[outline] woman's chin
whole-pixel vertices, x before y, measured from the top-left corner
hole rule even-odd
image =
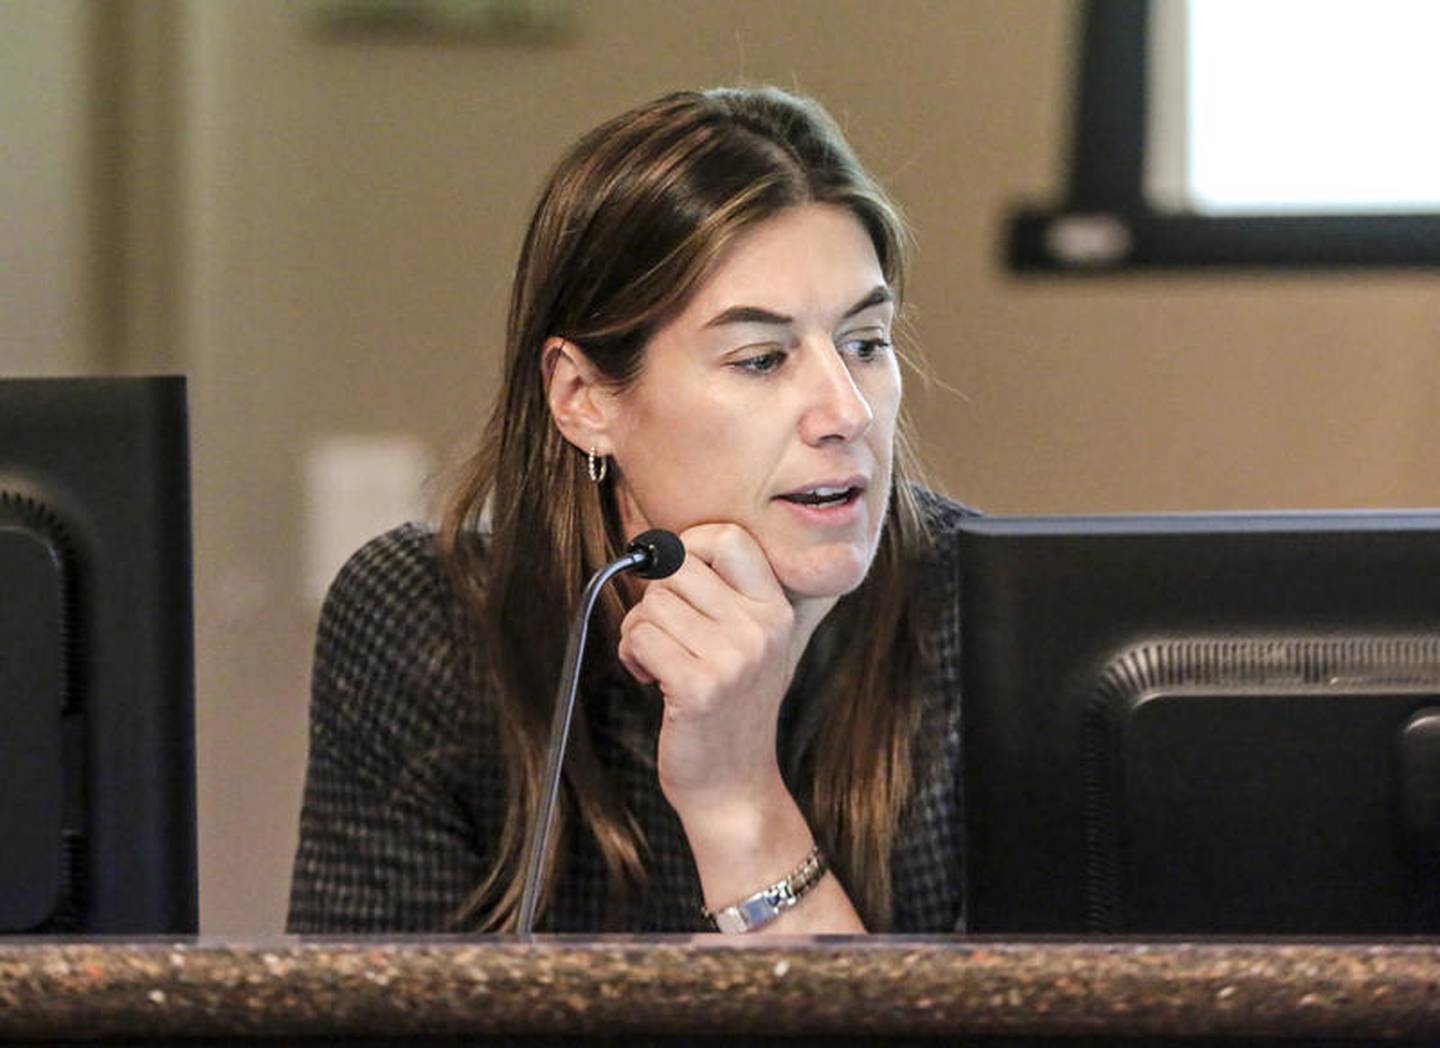
[[[837,548],[831,547],[799,553],[771,555],[770,559],[778,580],[791,599],[837,598],[854,590],[864,581],[873,558],[873,551],[844,544]]]

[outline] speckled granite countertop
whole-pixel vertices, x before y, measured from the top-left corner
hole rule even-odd
[[[453,1037],[490,1034],[697,1033],[1109,1036],[1440,1038],[1440,942],[1206,942],[1004,941],[979,938],[588,938],[543,936],[532,940],[279,938],[264,941],[0,939],[0,1039],[158,1038]]]

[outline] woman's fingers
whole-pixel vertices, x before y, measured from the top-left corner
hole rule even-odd
[[[732,524],[701,524],[686,530],[681,536],[687,551],[687,560],[693,557],[705,564],[733,590],[753,600],[762,602],[785,601],[785,595],[763,551],[752,535],[740,526]]]
[[[743,530],[733,525],[707,525],[686,531],[687,555],[679,570],[665,579],[651,582],[645,588],[646,597],[663,593],[675,593],[705,618],[717,623],[733,619],[736,615],[745,613],[745,605],[754,598],[747,596],[743,586],[748,585],[754,592],[765,593],[764,574],[774,576],[762,551]],[[715,534],[716,529],[727,529],[738,534],[728,536]],[[784,597],[777,583],[771,597]],[[727,547],[723,553],[717,546]]]
[[[622,623],[619,653],[622,663],[642,684],[659,680],[669,694],[692,689],[679,687],[681,674],[688,680],[708,682],[707,691],[723,689],[770,656],[774,638],[788,633],[793,617],[790,606],[761,549],[750,534],[736,525],[701,525],[684,532],[687,560],[674,576],[651,583]],[[642,625],[651,627],[658,636],[643,633],[643,643],[637,643]],[[694,662],[708,667],[709,675],[696,673]]]
[[[684,650],[697,657],[703,655],[717,628],[717,620],[699,611],[692,602],[674,589],[652,587],[636,610],[632,621],[628,615],[626,620],[638,625],[642,621],[652,623],[675,639]],[[622,623],[622,638],[625,631]]]
[[[642,683],[671,680],[687,660],[701,657],[705,648],[705,639],[715,630],[715,623],[703,615],[684,599],[672,591],[657,589],[653,583],[641,601],[626,616],[621,625],[621,639],[618,651],[622,664]]]
[[[659,683],[665,688],[672,689],[691,678],[697,658],[683,647],[669,632],[649,621],[638,621],[625,630],[618,652],[622,665],[642,684]]]

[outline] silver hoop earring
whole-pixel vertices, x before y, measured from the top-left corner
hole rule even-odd
[[[590,480],[597,484],[603,482],[608,472],[608,456],[597,455],[597,448],[593,444],[587,454],[587,469]]]

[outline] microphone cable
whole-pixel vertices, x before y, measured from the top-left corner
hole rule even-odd
[[[591,612],[600,592],[609,581],[622,573],[633,571],[643,578],[656,579],[667,577],[679,569],[685,558],[684,546],[676,535],[661,528],[641,533],[628,544],[626,554],[598,571],[586,585],[570,633],[554,707],[547,761],[537,818],[526,855],[525,872],[515,932],[523,936],[531,935],[538,906],[544,861],[550,847],[556,806]]]

